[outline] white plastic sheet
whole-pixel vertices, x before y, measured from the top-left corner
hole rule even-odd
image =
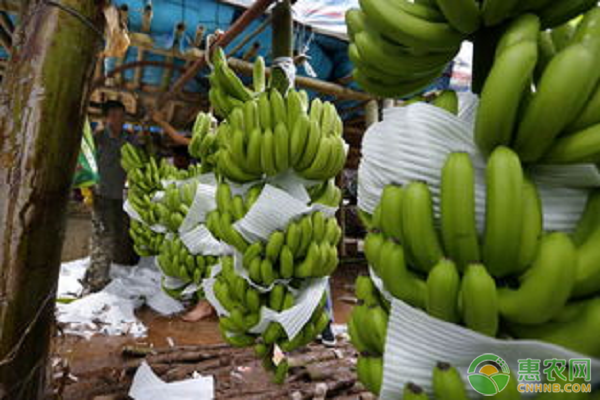
[[[478,230],[483,232],[485,219],[485,160],[476,147],[472,135],[477,99],[473,94],[460,94],[461,105],[458,117],[429,104],[418,103],[405,107],[384,109],[384,119],[370,128],[364,136],[361,163],[359,167],[358,196],[358,206],[371,214],[379,201],[383,188],[389,183],[404,184],[415,180],[427,182],[432,192],[435,213],[439,218],[439,202],[442,168],[448,155],[453,152],[467,152],[471,157],[475,170],[475,205]],[[548,230],[572,231],[584,209],[589,188],[600,186],[600,177],[594,165],[577,165],[562,169],[562,174],[556,174],[557,166],[539,166],[527,172],[537,184],[543,204],[544,228]]]
[[[145,360],[137,369],[128,395],[135,400],[208,400],[214,398],[214,381],[212,376],[202,376],[196,373],[194,378],[181,381],[167,383],[161,380],[152,370]]]

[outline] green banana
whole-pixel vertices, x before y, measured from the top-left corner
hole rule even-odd
[[[482,11],[481,9],[483,22],[486,27],[497,25],[512,16],[520,0],[483,0]]]
[[[509,275],[518,269],[517,261],[521,240],[523,204],[523,174],[518,156],[511,150],[502,146],[495,149],[488,160],[486,172],[486,218],[482,252],[485,265],[493,276],[502,277]]]
[[[378,259],[382,247],[386,241],[384,235],[378,232],[371,232],[366,235],[364,242],[364,253],[367,260],[370,265],[374,268],[376,273],[380,275],[379,264],[376,260]]]
[[[538,51],[537,43],[532,41],[523,41],[506,48],[498,56],[485,82],[481,95],[476,118],[475,133],[475,141],[481,151],[485,154],[490,154],[497,146],[510,144],[515,127],[520,103],[524,92],[530,83],[533,72],[537,61]]]
[[[286,244],[295,258],[298,256],[301,245],[302,235],[301,228],[297,222],[291,222],[288,226],[286,232]]]
[[[275,162],[277,171],[282,172],[287,170],[290,166],[290,158],[289,149],[290,151],[289,141],[290,139],[288,130],[283,122],[279,122],[274,131],[274,140]]]
[[[544,29],[551,28],[561,25],[567,22],[597,5],[597,0],[555,0],[539,11],[539,15]]]
[[[294,256],[292,252],[288,246],[284,245],[280,253],[279,265],[280,273],[282,279],[289,279],[293,277],[294,271]]]
[[[275,161],[275,141],[274,136],[272,130],[268,129],[263,133],[261,151],[261,166],[264,172],[269,176],[273,176],[277,174],[277,169]]]
[[[294,164],[295,169],[302,170],[308,168],[313,162],[318,151],[319,146],[321,143],[322,133],[321,128],[318,122],[310,119],[308,132],[304,132],[304,127],[298,131],[297,135],[303,133],[308,136],[306,139],[302,153],[292,158],[298,158],[298,162]],[[303,146],[299,143],[293,144],[298,148]]]
[[[597,226],[590,235],[577,249],[577,266],[575,282],[572,295],[574,297],[582,297],[596,293],[600,290],[600,245],[600,230]]]
[[[594,298],[576,303],[572,303],[567,306],[567,310],[574,309],[572,313],[573,315],[569,320],[557,322],[551,322],[539,325],[528,325],[510,324],[509,328],[512,334],[519,338],[526,339],[538,339],[550,343],[565,347],[579,353],[594,357],[600,357],[600,344],[597,339],[597,334],[600,329],[600,298]]]
[[[403,391],[403,400],[428,400],[429,398],[421,387],[409,382],[409,383],[405,384]]]
[[[470,34],[476,31],[479,27],[481,23],[481,19],[479,5],[476,0],[462,0],[458,1],[444,0],[436,0],[436,4],[441,10],[445,17],[455,29],[465,34]]]
[[[379,96],[392,98],[403,97],[408,97],[421,91],[431,84],[431,82],[440,76],[444,68],[441,68],[430,75],[429,75],[405,82],[400,82],[396,84],[386,84],[368,77],[367,77],[363,71],[359,69],[354,69],[353,76],[356,82],[364,89]]]
[[[444,90],[439,94],[432,100],[431,104],[437,107],[445,110],[455,115],[458,115],[459,109],[459,101],[457,93],[453,90],[447,89],[449,90]]]
[[[449,24],[441,22],[433,22],[410,14],[409,8],[415,4],[404,0],[395,1],[389,0],[360,0],[360,5],[362,9],[367,16],[380,31],[387,36],[396,40],[405,45],[421,49],[436,50],[456,49],[464,38],[464,35],[453,29]]]
[[[425,308],[427,299],[427,287],[426,283],[411,272],[406,268],[404,253],[402,246],[388,239],[381,247],[376,269],[379,273],[385,287],[393,296],[419,308]]]
[[[535,183],[528,179],[524,179],[523,196],[523,204],[524,208],[522,214],[522,220],[523,222],[518,260],[518,272],[524,271],[531,266],[538,251],[539,245],[543,232],[543,216],[541,200]]]
[[[595,190],[588,194],[586,206],[583,214],[580,219],[572,236],[572,239],[576,246],[582,245],[600,226],[600,190]]]
[[[265,63],[263,56],[258,56],[254,63],[253,68],[253,83],[254,91],[258,93],[264,92],[266,87]]]
[[[571,22],[568,22],[564,24],[553,28],[550,32],[554,44],[557,51],[562,51],[572,43],[573,36],[575,32],[575,28]]]
[[[566,136],[562,136],[555,140],[540,161],[550,164],[569,164],[600,163],[600,123],[580,131],[572,133]]]
[[[498,310],[499,307],[495,281],[489,274],[484,266],[480,264],[472,264],[467,267],[461,284],[460,301],[464,321],[467,327],[480,333],[493,337],[497,335],[499,321]]]
[[[468,153],[452,153],[448,157],[442,170],[441,193],[441,231],[446,255],[457,263],[458,269],[463,270],[468,263],[480,261],[480,254],[478,240],[478,235],[475,218],[475,179],[473,166]]]
[[[274,262],[278,259],[283,246],[285,241],[285,236],[283,232],[279,231],[274,231],[269,237],[268,241],[265,248],[265,254],[268,259]]]
[[[550,62],[544,72],[535,94],[526,110],[518,128],[514,148],[524,162],[533,162],[539,160],[549,148],[556,137],[569,123],[573,121],[582,110],[593,89],[597,83],[600,73],[596,66],[596,56],[585,44],[574,44],[557,54]]]
[[[275,272],[273,268],[273,265],[271,261],[267,259],[263,259],[260,265],[260,273],[262,284],[267,287],[271,285],[275,280]]]
[[[513,20],[507,27],[503,33],[497,45],[495,55],[496,60],[506,49],[512,46],[524,42],[530,42],[537,43],[540,33],[541,25],[538,15],[527,13],[521,15]]]
[[[449,364],[444,362],[438,362],[434,368],[432,381],[433,383],[433,391],[436,400],[466,400],[468,399],[464,384],[459,372]]]
[[[441,260],[430,272],[427,279],[427,312],[434,317],[450,322],[457,323],[461,320],[457,309],[459,292],[461,283],[461,279],[455,264],[449,260]]]
[[[416,267],[425,272],[430,271],[433,266],[444,256],[438,235],[435,227],[431,194],[428,185],[422,182],[412,182],[405,188],[402,209],[402,228],[404,235],[405,245],[417,263]]]
[[[570,124],[566,128],[567,132],[577,132],[600,124],[600,83],[594,90],[592,95],[577,118]]]
[[[404,193],[404,189],[400,186],[390,184],[383,188],[380,201],[381,213],[386,216],[381,221],[381,227],[384,234],[388,237],[394,238],[398,242],[403,243],[404,241],[402,230],[402,214]]]
[[[559,312],[566,303],[573,287],[577,265],[577,260],[574,245],[568,236],[563,233],[551,233],[542,239],[539,250],[533,265],[522,278],[521,284],[518,290],[506,289],[498,290],[500,314],[506,319],[512,322],[526,324],[541,324],[549,321]]]
[[[304,153],[309,134],[310,122],[309,117],[305,114],[301,114],[298,118],[298,120],[294,126],[294,128],[291,132],[290,137],[290,148],[289,153],[290,155],[291,165],[297,166],[302,157]]]

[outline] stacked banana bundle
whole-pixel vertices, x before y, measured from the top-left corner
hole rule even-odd
[[[225,119],[216,130],[216,139],[208,135],[203,139],[218,144],[218,150],[214,155],[219,173],[231,181],[242,183],[255,181],[265,176],[272,177],[291,169],[307,180],[324,181],[336,176],[342,169],[346,159],[345,144],[342,138],[343,124],[333,104],[316,99],[309,104],[308,94],[304,91],[290,90],[285,99],[278,90],[252,91],[245,87],[242,81],[229,69],[221,51],[215,51],[211,93],[220,93],[211,97],[219,99],[224,92],[228,100],[227,105],[223,105],[221,100],[212,103],[216,110],[224,110],[221,114]],[[256,81],[264,82],[264,68],[260,69],[255,73],[255,88],[264,88],[264,84]],[[254,65],[262,65],[261,61]]]
[[[268,370],[274,372],[274,381],[282,384],[287,374],[288,366],[287,360],[274,360],[273,356],[276,346],[284,352],[292,351],[312,342],[317,334],[323,331],[329,321],[329,317],[325,309],[325,295],[321,300],[308,321],[294,338],[289,338],[280,323],[271,321],[262,334],[253,333],[252,329],[261,321],[263,306],[278,313],[290,309],[296,305],[296,298],[294,294],[300,287],[300,280],[289,284],[276,283],[269,292],[261,292],[256,288],[249,285],[248,281],[235,273],[232,257],[226,257],[221,260],[222,271],[218,276],[213,288],[215,296],[229,315],[220,317],[219,326],[225,340],[233,346],[240,347],[254,346],[257,356],[261,358],[264,367]]]
[[[600,48],[600,9],[596,7],[586,13],[579,23],[569,23],[552,32],[541,32],[545,21],[532,14],[524,14],[510,24],[501,38],[497,48],[493,66],[485,82],[477,115],[475,134],[476,142],[482,153],[489,154],[496,146],[503,145],[513,147],[524,163],[565,164],[600,162],[600,70],[598,64]]]
[[[164,235],[153,231],[150,227],[156,225],[159,219],[156,209],[156,205],[152,200],[153,194],[162,189],[161,174],[165,172],[164,167],[159,168],[154,158],[149,156],[141,149],[127,143],[121,149],[121,165],[127,173],[129,188],[127,194],[127,199],[132,208],[136,211],[142,221],[136,221],[132,219],[129,232],[134,242],[134,250],[141,256],[150,256],[158,254]]]
[[[173,183],[166,187],[162,199],[156,203],[156,211],[160,224],[172,232],[178,232],[179,228],[187,215],[194,200],[198,184],[196,180],[193,180],[177,185]]]
[[[197,153],[214,159],[216,173],[220,180],[216,195],[217,208],[207,215],[207,227],[215,237],[230,245],[236,252],[235,259],[223,258],[221,272],[216,276],[213,289],[216,299],[227,312],[220,317],[220,325],[224,338],[233,345],[242,346],[254,345],[266,368],[275,371],[275,380],[282,383],[287,371],[287,363],[283,354],[310,343],[327,325],[329,318],[324,309],[325,297],[314,310],[305,313],[308,320],[297,335],[289,338],[280,322],[270,320],[264,329],[255,329],[265,324],[264,317],[286,311],[303,310],[304,305],[299,302],[303,290],[309,289],[310,279],[325,277],[332,273],[338,265],[337,245],[341,238],[341,230],[336,220],[322,211],[314,210],[289,222],[285,228],[272,232],[266,240],[249,241],[235,228],[235,223],[243,219],[260,197],[266,183],[281,189],[287,180],[294,186],[305,185],[312,204],[338,208],[342,195],[333,178],[344,168],[346,157],[345,143],[342,138],[343,124],[333,104],[316,99],[310,103],[307,92],[292,90],[283,96],[277,89],[267,88],[264,61],[259,58],[255,64],[252,88],[248,88],[228,66],[221,49],[214,52],[211,80],[210,99],[215,112],[223,119],[213,131],[204,120],[198,123]]]
[[[354,76],[357,83],[366,91],[385,97],[405,97],[423,90],[442,74],[447,64],[454,58],[464,40],[470,40],[482,30],[496,26],[525,13],[530,13],[540,21],[543,29],[556,28],[598,4],[596,0],[459,0],[431,0],[421,1],[399,0],[360,0],[360,8],[348,11],[346,18],[350,40],[349,55],[355,67]]]
[[[196,255],[192,255],[186,246],[176,235],[163,241],[157,260],[158,265],[165,277],[175,278],[178,281],[186,283],[192,283],[199,288],[202,280],[210,276],[212,267],[220,260],[215,256],[208,256],[200,254]],[[174,289],[166,286],[163,278],[163,290],[172,297],[178,299],[182,299],[182,291],[186,290],[187,285],[180,285],[180,288]],[[201,290],[197,290],[194,294],[194,300],[203,298],[203,294]]]

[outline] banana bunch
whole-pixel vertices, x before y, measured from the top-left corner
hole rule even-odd
[[[246,101],[243,105],[232,110],[225,121],[218,126],[216,142],[220,144],[216,159],[218,171],[225,177],[233,181],[242,183],[257,180],[264,176],[273,176],[292,169],[306,179],[315,180],[326,180],[338,174],[345,164],[346,159],[345,144],[342,138],[343,124],[333,104],[316,99],[309,104],[308,96],[305,91],[290,90],[285,99],[276,89],[260,94],[257,98]]]
[[[285,231],[276,231],[272,233],[266,243],[256,242],[248,246],[243,253],[243,265],[247,270],[250,278],[255,284],[268,287],[278,279],[284,279],[324,277],[333,273],[338,265],[338,258],[337,245],[341,237],[341,231],[335,218],[327,217],[321,212],[317,211],[289,224]]]
[[[352,344],[360,354],[357,363],[357,372],[358,378],[369,391],[379,395],[383,377],[383,359],[389,314],[390,305],[376,288],[369,277],[359,275],[355,284],[355,291],[359,304],[353,310],[347,323],[349,336]]]
[[[209,114],[205,113],[199,113],[196,119],[192,132],[192,138],[188,147],[188,151],[191,156],[202,161],[203,168],[203,172],[211,169],[215,162],[214,155],[218,149],[216,132],[212,129],[212,121],[213,117]]]
[[[314,204],[316,203],[331,207],[339,207],[341,203],[343,195],[342,191],[339,187],[335,185],[335,179],[331,179],[323,183],[313,186],[308,189],[309,194],[311,198],[311,202]]]
[[[222,48],[217,48],[212,55],[213,70],[209,78],[210,83],[209,98],[211,104],[214,108],[216,114],[221,117],[225,117],[231,113],[236,107],[242,107],[244,103],[254,98],[259,94],[264,92],[266,88],[266,71],[264,59],[259,56],[254,63],[253,74],[253,89],[246,87],[242,81],[228,65],[225,54]]]
[[[179,228],[189,211],[190,207],[193,203],[198,184],[197,181],[190,181],[179,185],[171,184],[165,188],[164,195],[160,202],[156,203],[156,214],[159,219],[159,223],[167,228],[170,232],[177,232]]]
[[[212,266],[218,262],[218,257],[201,255],[192,255],[182,241],[176,236],[171,239],[165,239],[162,244],[157,260],[161,270],[165,276],[179,279],[186,282],[191,282],[198,284],[205,278],[210,276]]]
[[[152,231],[147,224],[132,219],[130,223],[129,233],[134,243],[134,249],[137,254],[142,257],[147,257],[159,254],[165,235],[163,234]]]
[[[290,339],[281,325],[276,322],[271,322],[262,334],[258,335],[249,331],[260,322],[263,306],[275,311],[280,312],[291,309],[297,303],[293,291],[285,285],[277,284],[269,293],[262,293],[250,286],[246,280],[235,273],[232,257],[224,257],[222,261],[222,272],[218,275],[213,289],[216,297],[229,314],[227,317],[220,317],[219,327],[223,337],[231,346],[242,347],[254,346],[257,356],[261,358],[266,369],[271,370],[275,373],[275,379],[276,383],[282,383],[287,373],[287,360],[275,364],[273,356],[276,346],[285,352],[290,352],[313,341],[318,333],[322,332],[330,320],[325,309],[325,295],[307,323],[295,338]]]
[[[542,16],[523,14],[511,22],[502,35],[497,47],[494,62],[484,85],[476,118],[475,135],[476,144],[483,153],[490,154],[497,146],[511,146],[524,163],[539,162],[549,164],[599,163],[600,156],[600,72],[596,67],[600,49],[600,8],[595,7],[588,11],[577,25],[571,22],[550,31],[541,31],[546,25]]]
[[[349,56],[355,67],[354,78],[363,89],[383,97],[406,97],[423,90],[442,74],[446,66],[456,55],[463,41],[478,35],[481,28],[495,26],[525,15],[534,17],[542,29],[557,28],[598,4],[595,0],[530,0],[526,1],[510,0],[442,0],[420,1],[398,0],[360,0],[360,9],[349,10],[345,16],[350,40]],[[518,76],[524,74],[531,64],[531,49],[512,50],[511,56],[505,56],[502,64]],[[507,67],[510,63],[506,58],[516,59],[524,64],[520,67]],[[516,40],[512,44],[529,40],[515,35]],[[520,79],[514,83],[514,90],[523,86]],[[555,37],[565,38],[559,28]],[[522,90],[512,96],[522,96]],[[503,92],[509,91],[505,86]]]
[[[143,169],[145,165],[149,162],[149,156],[142,150],[136,147],[129,143],[127,143],[122,146],[121,151],[121,165],[126,172],[138,169]]]

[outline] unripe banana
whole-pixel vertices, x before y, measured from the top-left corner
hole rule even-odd
[[[422,182],[411,182],[405,189],[402,210],[402,228],[404,235],[405,245],[417,263],[417,267],[422,271],[427,272],[444,256],[434,223],[431,193],[427,184]]]
[[[519,268],[517,261],[521,242],[523,203],[523,174],[518,156],[511,150],[503,146],[496,148],[489,159],[486,171],[486,215],[485,230],[483,242],[483,259],[486,266],[492,275],[500,277],[509,275]]]
[[[457,93],[453,90],[443,90],[440,94],[435,97],[431,104],[437,107],[445,110],[455,115],[458,115],[459,109],[459,101]]]
[[[265,250],[266,257],[273,262],[276,262],[279,257],[280,253],[285,241],[285,236],[283,232],[279,231],[274,231],[269,237]]]
[[[574,282],[577,265],[577,260],[574,245],[565,233],[552,233],[543,238],[537,255],[533,265],[523,277],[519,290],[503,289],[499,290],[499,303],[501,315],[509,321],[525,324],[539,324],[547,322],[555,316],[561,310],[568,300]]]
[[[539,15],[544,29],[551,28],[561,25],[567,22],[597,5],[597,0],[556,0],[553,1],[540,11]]]
[[[277,171],[282,172],[286,171],[291,165],[290,156],[289,150],[291,149],[289,144],[290,140],[288,129],[284,123],[280,122],[276,127],[274,131],[274,140],[275,162]]]
[[[502,35],[496,49],[495,56],[496,60],[500,55],[502,53],[510,47],[523,42],[530,42],[537,43],[540,33],[540,24],[539,17],[534,14],[529,13],[523,14],[513,20],[508,26]]]
[[[273,126],[276,126],[280,122],[287,122],[287,112],[285,102],[281,94],[278,90],[271,90],[270,95],[270,103],[272,111],[272,117],[273,115],[272,122]]]
[[[403,393],[403,400],[427,400],[429,399],[427,395],[421,387],[409,382],[404,386]]]
[[[586,242],[589,237],[600,227],[600,190],[595,190],[590,193],[589,194],[584,212],[580,219],[572,236],[572,240],[576,246],[579,246]]]
[[[539,160],[549,148],[556,137],[569,123],[573,121],[582,110],[598,81],[600,72],[596,67],[596,57],[593,51],[583,44],[574,44],[556,55],[550,62],[544,72],[534,97],[527,108],[518,128],[515,144],[515,149],[524,162],[533,162]]]
[[[498,56],[485,82],[481,95],[481,99],[477,113],[475,131],[475,140],[480,150],[486,154],[490,154],[497,146],[510,144],[517,119],[519,107],[524,92],[529,84],[537,61],[538,51],[537,43],[532,41],[524,41],[507,48]]]
[[[263,56],[258,56],[254,63],[253,70],[253,83],[254,91],[259,93],[265,91],[266,86],[265,63]]]
[[[446,255],[457,263],[458,269],[463,270],[468,263],[480,261],[480,255],[475,215],[475,179],[473,166],[469,154],[465,153],[452,153],[448,157],[442,171],[441,192],[441,231]]]
[[[287,111],[287,122],[286,124],[289,131],[293,131],[295,123],[300,115],[305,114],[303,107],[302,100],[299,93],[295,90],[290,90],[287,95],[286,101]]]
[[[294,257],[298,256],[301,245],[302,235],[301,228],[297,222],[291,222],[288,226],[286,232],[286,244],[292,253]]]
[[[404,241],[402,230],[402,213],[403,207],[404,189],[400,186],[389,184],[382,191],[380,203],[381,213],[386,217],[381,219],[381,227],[384,234],[388,237],[394,238],[398,242],[403,243]]]
[[[483,0],[482,13],[483,22],[487,26],[493,26],[498,24],[512,16],[520,0]]]
[[[519,338],[528,339],[537,339],[570,349],[575,352],[593,357],[600,357],[600,346],[597,338],[597,334],[600,329],[600,298],[593,298],[568,305],[567,309],[574,308],[573,316],[566,321],[552,322],[540,325],[527,325],[511,324],[509,328],[512,334]]]
[[[312,214],[313,236],[313,240],[317,242],[317,243],[321,243],[325,238],[325,233],[326,223],[324,214],[320,210]]]
[[[379,258],[377,263],[380,276],[383,281],[385,287],[393,296],[419,308],[425,308],[427,296],[427,288],[426,283],[407,269],[405,262],[404,252],[402,246],[389,240],[381,247]]]
[[[479,5],[475,0],[462,0],[458,1],[446,0],[437,0],[436,3],[446,18],[453,27],[464,34],[470,34],[477,30],[481,23],[481,19]]]
[[[282,279],[289,279],[293,277],[294,271],[294,256],[292,252],[288,246],[284,245],[280,253],[280,258],[279,263],[280,267],[280,274]]]
[[[261,280],[263,285],[268,287],[269,286],[275,281],[275,275],[272,262],[271,261],[267,259],[263,259],[260,265],[260,272]]]
[[[427,302],[427,312],[434,317],[450,322],[457,323],[461,320],[457,309],[461,279],[455,264],[449,260],[441,260],[430,272],[427,279],[427,291],[428,295]]]
[[[271,129],[275,128],[272,122],[271,106],[268,94],[265,92],[258,97],[258,109],[260,122],[262,130]]]
[[[429,21],[410,14],[407,9],[412,5],[409,1],[401,0],[396,2],[389,0],[361,0],[360,5],[365,14],[382,33],[388,37],[392,37],[399,42],[407,46],[421,49],[440,50],[444,50],[453,49],[459,46],[465,36],[453,29],[449,24]]]
[[[273,133],[269,128],[263,134],[261,150],[261,165],[262,169],[268,176],[272,176],[276,175],[278,171],[275,161],[275,141]]]
[[[309,118],[305,114],[301,114],[298,118],[298,122],[294,125],[294,129],[291,131],[290,140],[290,155],[291,165],[297,166],[302,158],[305,151],[306,144],[308,140],[310,124]]]
[[[261,306],[260,295],[258,291],[256,289],[252,288],[248,288],[245,294],[245,303],[248,308],[252,313],[256,313],[260,311]]]
[[[521,236],[521,241],[518,259],[518,273],[526,270],[533,262],[538,251],[539,245],[543,232],[543,216],[541,200],[535,183],[528,179],[524,179],[523,196],[523,224]]]
[[[308,136],[302,153],[299,157],[298,162],[294,165],[298,170],[302,170],[308,168],[313,162],[318,151],[319,146],[321,143],[322,133],[321,128],[318,122],[311,120],[309,124],[309,128],[307,134]],[[301,146],[299,143],[297,146]]]
[[[269,308],[275,311],[281,311],[283,307],[283,303],[285,295],[286,290],[284,286],[280,284],[276,284],[272,289],[269,294]]]
[[[433,389],[436,400],[467,400],[468,398],[463,381],[458,371],[448,363],[438,362],[433,371]]]
[[[597,225],[595,229],[585,241],[577,250],[577,268],[575,284],[573,288],[572,297],[582,297],[596,293],[600,290],[600,230]]]
[[[551,146],[542,158],[542,162],[550,164],[571,164],[600,163],[600,123],[580,131],[572,133],[566,136],[559,137]]]
[[[301,219],[299,223],[301,231],[301,240],[298,252],[299,256],[305,255],[309,248],[309,247],[313,241],[313,234],[312,219],[308,216],[306,216]]]
[[[379,276],[381,272],[379,268],[380,265],[378,261],[381,249],[386,240],[382,233],[376,232],[371,232],[366,235],[364,242],[364,253],[366,258],[368,262],[374,269]]]
[[[467,327],[480,333],[493,337],[497,335],[499,321],[498,308],[498,300],[495,281],[488,273],[484,265],[478,264],[470,264],[467,268],[463,277],[460,296],[460,303],[462,307],[463,319]]]

